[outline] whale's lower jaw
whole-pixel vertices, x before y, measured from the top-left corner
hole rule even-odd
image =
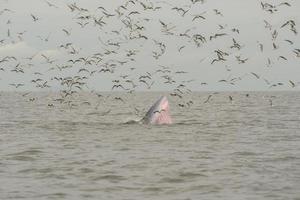
[[[142,120],[143,123],[146,124],[156,124],[160,125],[165,124],[172,124],[172,120],[170,114],[169,103],[166,97],[164,96],[154,103],[145,116]]]

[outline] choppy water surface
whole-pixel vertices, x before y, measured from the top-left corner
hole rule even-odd
[[[123,124],[130,119],[138,119],[135,108],[144,111],[159,97],[159,93],[147,93],[132,95],[121,95],[125,102],[114,100],[114,93],[109,97],[101,97],[85,94],[73,109],[54,101],[56,94],[32,93],[26,96],[16,93],[0,93],[0,199],[150,199],[288,199],[300,199],[300,93],[250,93],[249,98],[243,93],[215,93],[208,103],[203,103],[210,93],[194,93],[191,97],[194,103],[190,108],[183,109],[178,106],[174,99],[170,99],[172,116],[175,123],[169,126],[152,126],[136,124]],[[233,95],[233,103],[229,102],[228,95]],[[30,103],[28,99],[33,97],[38,99]],[[274,103],[271,107],[269,98]],[[88,100],[91,103],[80,103]]]

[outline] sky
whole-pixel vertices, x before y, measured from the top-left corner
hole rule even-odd
[[[71,89],[94,91],[149,91],[166,90],[171,91],[181,86],[193,91],[288,90],[300,90],[300,57],[296,57],[295,49],[300,49],[300,35],[291,30],[291,23],[283,27],[281,26],[291,19],[296,24],[292,27],[297,30],[299,22],[300,1],[292,0],[287,0],[288,5],[276,0],[262,1],[275,6],[270,11],[270,7],[262,10],[261,1],[255,0],[244,1],[238,0],[206,0],[202,1],[182,0],[165,1],[161,0],[139,0],[127,1],[105,0],[98,1],[70,0],[0,0],[0,62],[0,91],[22,91],[26,90],[41,91]],[[218,61],[217,49],[226,54],[222,56],[224,60]],[[232,48],[235,39],[240,48]],[[67,83],[69,79],[76,83],[72,86]],[[265,21],[271,26],[266,27]],[[215,34],[222,35],[214,38]],[[238,60],[238,55],[243,62]],[[71,62],[80,59],[75,63]]]

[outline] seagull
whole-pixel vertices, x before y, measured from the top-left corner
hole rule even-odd
[[[279,56],[278,59],[279,61],[280,58],[286,61],[287,61],[287,58],[283,56]]]
[[[195,14],[192,20],[193,21],[200,18],[204,20],[207,19],[202,15],[206,13],[207,12],[203,12],[203,13],[196,15]]]
[[[163,109],[160,109],[162,110],[156,110],[152,113],[156,114],[154,113],[159,113],[160,115],[161,112],[165,112],[167,110]]]
[[[59,8],[57,6],[53,4],[48,1],[45,1],[49,7]]]
[[[25,85],[23,84],[8,84],[15,87],[16,88],[23,86]]]
[[[32,14],[31,15],[32,19],[33,17],[34,22],[35,22],[39,20],[40,19]]]
[[[117,85],[113,85],[112,90],[115,88],[119,88],[119,87],[125,90],[127,90],[122,86],[124,85],[118,84]]]
[[[289,81],[289,82],[293,88],[296,86],[294,82],[290,80]]]
[[[229,96],[229,99],[232,104],[233,101],[233,97],[231,96]]]
[[[71,32],[65,29],[62,29],[62,31],[66,33],[67,36],[70,36],[71,34]]]
[[[219,10],[215,9],[212,10],[214,11],[216,15],[219,15],[223,17],[223,15]]]
[[[213,95],[209,95],[208,97],[204,102],[204,103],[208,103],[212,96]]]
[[[250,73],[253,75],[258,79],[260,79],[260,76],[253,72]]]

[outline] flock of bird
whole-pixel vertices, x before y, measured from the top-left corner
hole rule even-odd
[[[199,65],[217,66],[224,68],[225,72],[229,74],[227,78],[215,81],[219,83],[234,86],[245,78],[262,81],[268,89],[288,84],[290,88],[296,88],[300,83],[292,79],[285,82],[274,82],[254,71],[245,72],[244,74],[235,76],[233,70],[233,66],[241,66],[256,58],[247,56],[240,53],[248,46],[239,41],[239,36],[244,33],[239,27],[221,23],[214,24],[215,33],[207,34],[200,30],[205,27],[202,23],[209,23],[211,19],[219,21],[226,19],[226,14],[220,9],[202,10],[209,1],[205,0],[188,0],[180,1],[180,6],[167,1],[141,0],[134,0],[120,1],[119,5],[106,7],[99,2],[99,6],[92,8],[87,8],[76,3],[56,3],[51,0],[39,0],[40,6],[47,6],[50,13],[59,10],[68,11],[68,16],[73,22],[55,30],[50,30],[47,34],[31,32],[30,27],[36,26],[46,29],[48,25],[44,17],[34,13],[21,16],[32,20],[28,24],[29,30],[15,31],[13,17],[17,12],[10,8],[7,2],[7,8],[0,8],[0,20],[2,24],[6,24],[6,35],[0,35],[0,49],[5,46],[34,40],[44,46],[57,43],[55,50],[60,52],[64,56],[57,56],[46,51],[38,50],[32,54],[21,58],[17,53],[10,55],[0,55],[0,84],[3,77],[8,76],[25,77],[27,74],[31,81],[11,81],[8,85],[18,91],[27,86],[48,90],[59,88],[60,96],[55,101],[74,106],[73,97],[81,91],[89,91],[99,97],[103,96],[93,88],[92,83],[101,83],[101,77],[109,77],[111,81],[111,91],[122,91],[130,93],[140,90],[150,90],[156,85],[169,87],[173,89],[170,93],[170,97],[178,99],[178,107],[190,107],[194,102],[187,97],[192,92],[188,85],[199,80],[190,78],[192,74],[183,67],[174,67],[175,63],[170,64],[170,58],[177,57],[185,59],[185,52],[197,52],[209,47],[210,43],[217,47],[207,56],[200,59],[198,55],[191,59],[198,60]],[[278,62],[286,62],[290,59],[300,59],[300,49],[295,46],[293,39],[279,39],[279,35],[287,32],[294,37],[298,35],[296,19],[288,18],[280,25],[274,25],[266,19],[260,19],[264,26],[260,28],[270,33],[269,42],[263,42],[257,41],[257,50],[262,54],[270,47],[277,57],[265,56],[266,63],[263,67],[270,68]],[[266,18],[272,16],[284,8],[286,13],[293,5],[292,1],[282,2],[276,4],[258,1],[261,11],[266,13]],[[80,33],[84,34],[94,31],[97,37],[89,52],[86,47],[79,46],[78,40],[82,40]],[[278,51],[282,42],[287,43],[290,47],[293,56],[289,58]],[[166,19],[154,18],[166,12],[170,13],[171,17]],[[114,96],[113,100],[125,102],[122,97]],[[210,83],[203,81],[199,83],[199,87],[204,87]],[[209,103],[214,92],[207,97],[204,103]],[[53,37],[59,33],[65,42]],[[185,23],[176,22],[175,17],[183,19]],[[232,44],[227,46],[222,43],[218,44],[219,41],[225,41]],[[147,68],[149,59],[155,66]],[[35,101],[36,97],[31,97],[28,101]],[[229,96],[229,101],[233,102],[233,96]],[[23,96],[31,95],[27,91]]]

